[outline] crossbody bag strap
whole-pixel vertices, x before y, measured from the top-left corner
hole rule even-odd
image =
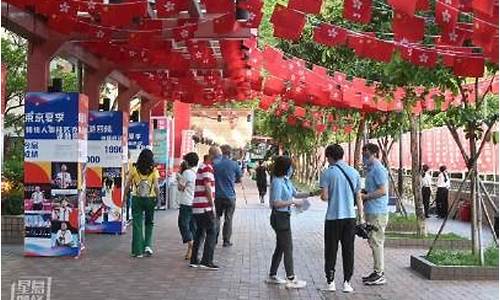
[[[356,201],[356,194],[354,188],[354,186],[350,178],[344,170],[343,168],[336,164],[333,165],[338,168],[343,174],[347,180],[349,184],[351,190],[353,194],[353,200]]]

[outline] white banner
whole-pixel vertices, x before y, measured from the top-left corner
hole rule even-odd
[[[69,162],[86,162],[86,152],[85,141],[79,140],[41,140],[27,139],[25,142],[25,161],[34,162],[40,161]]]
[[[111,167],[120,167],[123,162],[123,148],[120,140],[100,140],[98,141],[90,140],[87,141],[88,147],[87,160],[88,166]]]

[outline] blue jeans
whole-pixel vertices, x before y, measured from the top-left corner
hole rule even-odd
[[[196,232],[196,224],[193,217],[192,212],[192,207],[187,205],[183,205],[181,203],[179,210],[178,221],[178,225],[182,238],[184,244],[188,242],[193,241],[193,237]]]

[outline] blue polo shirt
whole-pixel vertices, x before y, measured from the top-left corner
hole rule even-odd
[[[357,170],[345,163],[344,161],[340,160],[335,163],[335,165],[331,165],[325,170],[323,172],[320,177],[320,188],[328,188],[328,207],[326,215],[326,220],[332,220],[354,218],[356,217],[354,206],[355,199],[347,178],[338,167],[341,167],[350,179],[353,185],[354,191],[357,193],[360,189],[360,176]]]
[[[385,195],[375,199],[371,199],[364,202],[364,209],[365,213],[376,214],[386,214],[388,211],[388,171],[382,164],[379,160],[375,160],[372,164],[368,166],[365,184],[365,188],[368,193],[371,193],[378,189],[382,186],[385,186],[386,193]]]
[[[234,187],[236,181],[239,181],[242,175],[241,170],[238,166],[236,162],[230,159],[226,156],[223,156],[215,161],[214,162],[215,192],[215,198],[224,198],[234,200],[236,199],[236,195]]]
[[[273,201],[285,201],[290,202],[294,199],[292,198],[298,193],[290,179],[285,176],[281,177],[273,177],[271,184],[270,193],[270,205],[273,209]],[[286,207],[280,208],[275,208],[277,211],[290,212],[290,206]]]

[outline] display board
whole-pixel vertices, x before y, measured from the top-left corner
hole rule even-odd
[[[149,138],[149,124],[146,122],[131,122],[128,126],[128,140],[129,158],[131,162],[136,162],[139,155],[141,151],[145,148],[150,145]]]
[[[165,117],[151,117],[150,122],[152,134],[152,149],[157,170],[159,171],[160,177],[159,183],[161,192],[158,198],[157,209],[166,209],[168,205],[167,202],[167,195],[166,191],[167,187],[167,179],[170,157],[171,147],[170,137],[171,121],[169,124],[169,118]]]
[[[125,138],[128,136],[124,113],[118,111],[106,112],[90,111],[89,116],[88,143],[87,186],[87,200],[85,209],[86,225],[86,232],[95,233],[107,233],[116,234],[124,232],[125,226],[123,215],[124,210],[123,205],[123,188],[125,173],[125,167],[127,163],[127,143]]]
[[[195,131],[193,130],[183,130],[182,133],[181,151],[180,156],[181,158],[186,154],[190,152],[194,152],[195,150],[195,144],[193,138],[194,134],[195,136]]]
[[[87,158],[87,128],[88,100],[86,96],[76,93],[37,93],[31,92],[26,95],[25,106],[24,194],[25,228],[24,255],[29,256],[79,256],[83,247],[85,218],[84,213],[84,205],[86,189],[86,183],[84,177]]]

